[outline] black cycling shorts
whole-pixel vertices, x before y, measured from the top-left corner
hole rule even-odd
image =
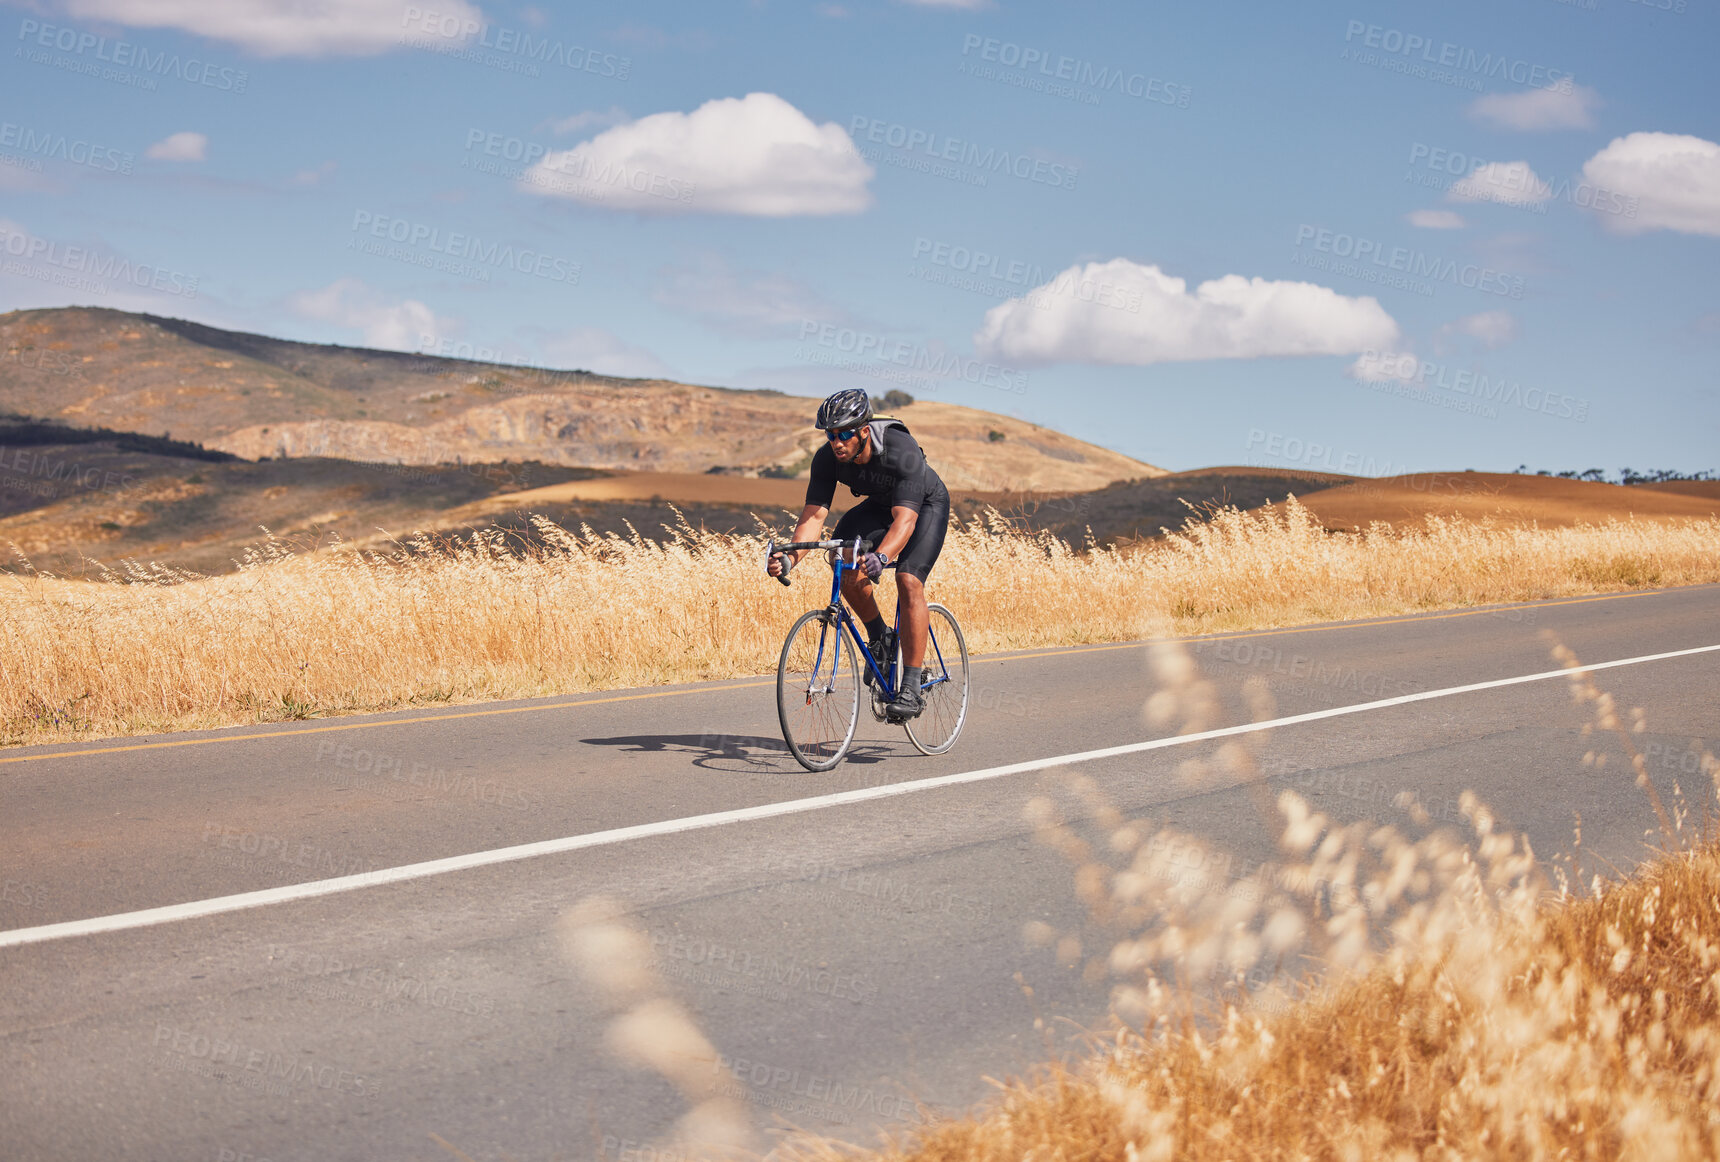
[[[897,560],[897,572],[912,575],[925,582],[940,553],[944,542],[950,515],[950,503],[947,495],[927,501],[921,508],[915,526]],[[850,540],[857,536],[878,545],[893,523],[892,507],[887,497],[868,497],[843,515],[834,532],[835,539]]]

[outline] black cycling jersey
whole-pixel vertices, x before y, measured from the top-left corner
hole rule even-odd
[[[893,507],[906,507],[918,512],[926,505],[941,501],[947,509],[949,496],[943,482],[927,463],[925,455],[904,424],[895,420],[874,420],[870,422],[872,455],[866,464],[840,463],[836,458],[828,442],[813,455],[805,503],[829,508],[834,498],[836,483],[844,483],[856,496],[876,498]]]

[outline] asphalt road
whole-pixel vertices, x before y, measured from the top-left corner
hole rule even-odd
[[[1271,833],[1240,786],[1188,787],[1177,766],[1216,744],[1195,742],[682,831],[657,829],[627,840],[153,925],[10,944],[21,930],[342,877],[525,844],[994,768],[1157,738],[1141,712],[1152,686],[1140,644],[1027,652],[975,660],[971,720],[951,754],[921,757],[898,730],[864,720],[849,761],[825,776],[802,772],[782,747],[767,679],[0,752],[0,1151],[9,1159],[594,1159],[641,1162],[686,1106],[666,1081],[619,1063],[602,1044],[610,1010],[563,958],[553,927],[570,905],[596,892],[624,899],[653,943],[667,986],[693,1010],[763,1130],[783,1121],[864,1141],[986,1096],[984,1077],[1025,1072],[1105,1022],[1106,992],[1021,939],[1027,921],[1080,926],[1069,865],[1035,840],[1022,810],[1038,794],[1080,813],[1066,776],[1079,769],[1123,811],[1200,833],[1241,858],[1270,858]],[[1559,678],[1447,695],[1277,727],[1264,737],[1264,771],[1336,818],[1409,825],[1402,792],[1449,820],[1462,789],[1473,788],[1544,857],[1567,848],[1578,811],[1589,854],[1629,867],[1654,819],[1621,762],[1585,767],[1585,717]],[[1553,670],[1548,632],[1591,664],[1720,644],[1720,586],[1202,639],[1189,646],[1233,723],[1247,722],[1242,683],[1263,678],[1284,717]],[[1649,730],[1637,737],[1660,784],[1693,787],[1702,744],[1720,734],[1720,652],[1616,666],[1595,676],[1623,707],[1645,707]]]

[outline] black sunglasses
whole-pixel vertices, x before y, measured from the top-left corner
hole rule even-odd
[[[837,442],[844,442],[856,438],[860,432],[860,428],[849,428],[840,430],[831,430],[826,433],[829,440]]]

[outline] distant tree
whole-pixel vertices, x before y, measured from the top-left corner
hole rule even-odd
[[[1604,481],[1605,474],[1604,470],[1597,468],[1591,468],[1581,473],[1579,478],[1586,481],[1599,482]]]
[[[878,402],[884,408],[890,410],[899,409],[913,404],[915,400],[913,396],[901,390],[892,389],[881,396]]]
[[[990,430],[988,433],[988,439],[992,442],[998,442],[1006,439],[1006,433],[996,430]]]

